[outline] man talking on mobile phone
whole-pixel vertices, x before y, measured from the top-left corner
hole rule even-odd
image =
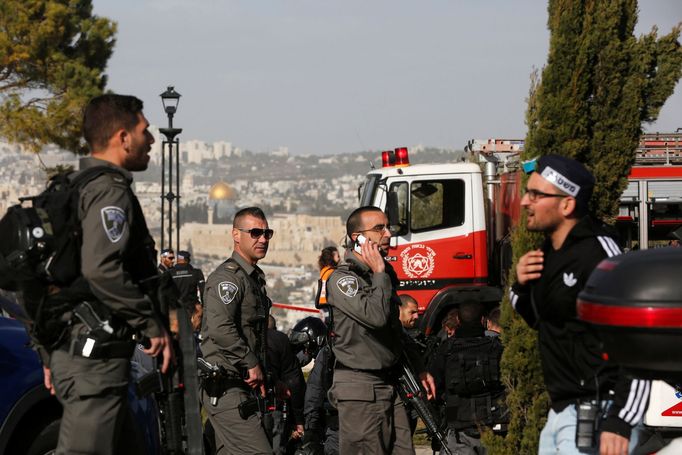
[[[397,279],[393,268],[384,259],[388,251],[391,236],[386,215],[378,207],[366,206],[353,211],[346,222],[347,235],[352,244],[345,254],[345,262],[336,269],[328,281],[327,296],[332,312],[333,330],[332,349],[336,357],[333,384],[329,392],[330,402],[337,407],[339,414],[339,454],[414,454],[410,425],[405,408],[397,390],[398,378],[401,372],[401,358],[405,355],[416,370],[430,400],[436,394],[433,378],[426,372],[413,343],[403,330],[399,317],[400,301],[396,293]]]

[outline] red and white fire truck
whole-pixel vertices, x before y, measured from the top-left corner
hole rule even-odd
[[[440,329],[440,322],[446,310],[464,300],[474,299],[493,305],[501,300],[501,290],[511,259],[509,236],[511,226],[520,218],[520,153],[523,149],[523,140],[490,139],[470,141],[466,148],[466,162],[410,165],[407,147],[382,153],[382,167],[369,172],[362,186],[359,204],[378,206],[386,211],[396,232],[387,259],[395,267],[399,280],[399,293],[411,295],[418,301],[423,320],[422,327],[428,335]],[[629,177],[629,184],[623,195],[616,225],[622,237],[624,248],[648,248],[667,245],[670,233],[682,225],[682,134],[648,134],[643,136],[637,154],[637,162]]]
[[[466,148],[468,162],[410,165],[408,151],[405,147],[382,153],[382,167],[367,173],[360,197],[360,205],[375,205],[385,210],[397,234],[393,236],[387,260],[393,264],[399,279],[399,293],[412,295],[418,302],[422,320],[421,328],[427,336],[437,332],[447,311],[462,301],[472,298],[493,306],[500,302],[506,272],[511,264],[510,229],[520,216],[520,153],[524,147],[522,140],[490,139],[470,141]],[[616,223],[624,249],[645,249],[668,245],[673,240],[669,235],[682,226],[682,134],[644,134],[637,151],[636,163],[628,177],[629,183],[622,196]],[[651,427],[682,427],[682,394],[662,381],[655,381],[644,423]]]

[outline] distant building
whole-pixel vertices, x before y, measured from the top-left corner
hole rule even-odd
[[[288,147],[281,146],[276,149],[270,152],[270,155],[276,157],[287,157],[289,156],[289,152]]]
[[[342,242],[346,230],[343,221],[340,217],[328,216],[316,216],[300,214],[276,214],[268,218],[270,228],[275,229],[275,234],[270,242],[270,246],[267,257],[264,263],[271,264],[282,264],[290,266],[305,265],[315,265],[321,249],[331,244],[337,245]],[[190,239],[195,255],[214,256],[225,257],[233,247],[233,243],[231,235],[231,224],[212,224],[213,216],[209,214],[209,223],[184,223],[182,230],[181,243],[186,244]]]

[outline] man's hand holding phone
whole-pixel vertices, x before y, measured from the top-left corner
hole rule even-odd
[[[379,245],[367,239],[361,234],[357,237],[354,250],[360,254],[366,263],[374,273],[380,273],[385,271],[385,265],[383,257],[380,252]]]

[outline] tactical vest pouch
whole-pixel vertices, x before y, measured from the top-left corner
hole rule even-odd
[[[448,396],[446,408],[446,417],[449,427],[453,429],[458,430],[475,427],[480,425],[483,426],[493,427],[499,425],[500,430],[506,429],[506,425],[509,421],[508,409],[505,403],[506,393],[502,390],[497,392],[483,395],[470,397]]]
[[[450,395],[468,396],[486,393],[502,388],[499,373],[499,362],[502,352],[502,345],[496,337],[478,337],[474,338],[463,338],[454,340],[447,355],[446,376],[446,384]]]
[[[473,338],[456,338],[452,340],[446,358],[446,373],[447,403],[446,414],[449,426],[457,430],[474,427],[479,425],[490,426],[508,423],[508,410],[505,403],[505,390],[500,380],[499,363],[503,348],[501,343],[497,337],[475,337]]]

